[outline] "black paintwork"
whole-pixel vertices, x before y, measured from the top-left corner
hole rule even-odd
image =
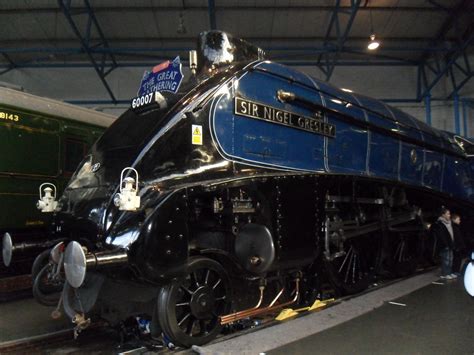
[[[396,236],[389,222],[398,215],[410,215],[416,205],[432,220],[435,207],[448,202],[459,211],[471,205],[467,202],[421,186],[403,184],[398,180],[366,175],[331,173],[325,171],[299,171],[295,169],[253,164],[247,161],[225,157],[210,126],[214,99],[225,95],[223,84],[256,69],[247,62],[217,64],[207,60],[210,71],[202,71],[182,86],[176,95],[166,94],[167,107],[154,106],[136,111],[127,110],[97,142],[70,182],[59,202],[51,232],[54,239],[77,240],[91,252],[125,250],[128,255],[128,263],[96,271],[106,275],[119,287],[121,281],[167,287],[187,274],[190,257],[204,255],[220,262],[232,278],[244,279],[256,285],[258,279],[282,282],[282,278],[303,274],[302,295],[312,301],[318,290],[323,264],[327,264],[328,275],[342,292],[355,292],[367,287],[373,273],[384,266],[381,250],[390,257],[410,233],[417,239],[422,235],[423,218],[415,217],[404,225],[409,231]],[[119,189],[121,170],[129,166],[138,170],[141,205],[137,212],[119,211],[112,200]],[[250,225],[267,228],[274,242],[252,243],[250,238],[243,238],[245,244],[237,243],[239,250],[248,250],[248,257],[271,257],[273,262],[269,265],[251,267],[234,248],[240,232]],[[344,255],[355,255],[358,276],[353,272],[352,281],[347,281],[350,269],[343,275],[339,275],[345,263]],[[399,125],[400,130],[386,135],[385,139],[405,140],[415,144],[419,141],[401,136],[416,128]],[[234,52],[238,59],[257,59],[261,53],[246,44],[242,50]],[[191,139],[192,125],[201,125],[204,139],[202,145],[193,145]],[[460,155],[460,148],[449,143],[448,137],[436,136],[439,142],[444,142],[441,150]],[[234,300],[241,304],[256,303],[251,294],[249,302],[242,300],[249,296],[237,291]],[[365,228],[369,231],[359,238],[345,238],[355,230]],[[100,163],[99,169],[91,173],[83,170],[86,162],[92,165]],[[263,228],[251,228],[256,238],[265,238]],[[346,236],[334,227],[333,234],[328,240],[327,231],[334,225],[346,230]],[[341,122],[356,122],[345,112],[340,112]],[[354,127],[371,129],[369,124],[358,122]],[[269,253],[259,252],[263,245],[274,249]],[[122,299],[125,304],[131,291],[125,290]],[[330,196],[335,196],[344,202],[330,202]],[[413,259],[403,265],[412,270]],[[427,137],[433,129],[424,127]],[[315,150],[309,154],[324,154]],[[360,203],[360,198],[372,201]],[[385,202],[379,204],[374,201],[380,199]],[[384,264],[391,267],[393,260]],[[238,41],[229,41],[238,47]],[[125,306],[119,312],[126,314]],[[337,135],[326,139],[338,139]]]

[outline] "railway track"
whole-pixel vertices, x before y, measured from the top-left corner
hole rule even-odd
[[[5,302],[22,298],[32,296],[32,282],[31,275],[20,275],[16,276],[12,276],[8,277],[0,278],[0,302]]]
[[[0,354],[29,353],[68,354],[86,353],[111,354],[121,353],[126,354],[157,354],[176,353],[185,354],[191,351],[183,349],[170,349],[161,342],[144,339],[134,339],[127,341],[121,341],[116,331],[102,323],[96,323],[81,333],[77,340],[74,339],[73,329],[68,329],[46,334],[0,343]],[[215,339],[212,343],[218,343],[281,323],[275,319],[276,313],[267,316],[238,323],[227,328],[225,333]],[[433,267],[420,270],[415,274],[408,277],[381,281],[373,285],[364,292],[354,295],[339,298],[316,311],[328,308],[355,297],[359,297],[376,290],[389,286],[413,276],[431,271]],[[313,312],[301,312],[291,318],[303,317]]]
[[[28,353],[65,354],[91,353],[98,354],[115,354],[119,353],[128,354],[141,354],[148,351],[155,353],[166,353],[171,351],[162,346],[161,342],[152,342],[148,340],[140,340],[136,339],[125,342],[120,342],[117,333],[109,327],[101,324],[97,324],[82,332],[78,338],[74,340],[74,329],[68,329],[46,334],[0,343],[0,354],[24,354]]]

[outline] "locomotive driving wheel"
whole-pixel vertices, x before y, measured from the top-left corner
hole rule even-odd
[[[158,297],[158,319],[165,335],[175,344],[187,347],[205,344],[218,335],[222,327],[219,320],[220,316],[229,313],[231,303],[230,280],[224,268],[217,262],[212,259],[201,257],[190,258],[187,276],[172,283],[162,288]]]
[[[417,235],[402,235],[400,234],[391,239],[392,241],[389,264],[390,270],[395,276],[405,276],[411,274],[416,270],[418,259],[418,250],[419,248],[418,243],[419,239]]]
[[[426,260],[433,265],[439,265],[441,261],[440,255],[441,247],[440,243],[437,237],[434,233],[427,233],[424,238],[424,255]]]
[[[366,289],[369,285],[371,274],[362,246],[355,240],[349,240],[344,243],[344,252],[336,254],[334,257],[325,259],[326,268],[331,282],[342,294],[354,294]]]

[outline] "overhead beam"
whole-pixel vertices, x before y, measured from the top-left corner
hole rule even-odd
[[[451,66],[449,70],[449,74],[451,81],[452,86],[451,91],[448,95],[448,99],[452,98],[459,93],[459,92],[471,79],[474,75],[474,73],[470,67],[469,63],[459,56],[456,60]],[[462,55],[467,57],[466,50]],[[463,64],[466,67],[462,67]]]
[[[24,63],[17,63],[16,68],[42,68],[46,69],[51,68],[94,68],[91,62],[78,62],[56,63],[46,63],[26,62]],[[411,67],[415,66],[411,63],[400,61],[375,60],[342,60],[338,61],[338,66],[391,66],[389,67],[397,66]],[[117,68],[146,67],[151,67],[156,65],[156,61],[125,61],[118,64]],[[283,60],[278,63],[290,66],[305,66],[314,67],[314,61],[309,61],[296,60],[292,61],[288,60]],[[0,65],[0,69],[8,69],[9,65]],[[169,59],[168,55],[159,59]],[[182,62],[187,65],[187,60],[183,59]]]
[[[0,75],[4,74],[16,68],[17,66],[16,64],[7,53],[1,52],[2,55],[6,60],[9,64],[9,66],[3,70],[1,72],[0,70]]]
[[[462,33],[459,28],[461,24],[460,18],[466,15],[467,11],[474,8],[472,0],[461,0],[453,8],[445,9],[448,14],[446,19],[440,27],[435,36],[429,45],[431,48],[445,45],[446,37],[453,29],[457,38],[455,44],[452,49],[444,53],[440,52],[424,51],[420,59],[420,64],[418,68],[418,76],[417,99],[420,101],[431,94],[431,90],[438,84],[443,77],[447,77],[452,87],[446,98],[453,98],[459,91],[473,76],[468,56],[468,49],[474,42],[474,20],[468,15],[468,23]],[[429,2],[438,5],[433,0]]]
[[[15,67],[16,65],[15,63],[8,54],[2,51],[1,53],[4,58],[9,62],[12,67]]]
[[[123,53],[141,53],[164,52],[169,52],[188,51],[194,48],[190,46],[170,47],[162,46],[158,47],[150,46],[145,47],[107,47],[89,48],[92,53],[108,53],[112,54]],[[59,48],[55,47],[2,47],[0,51],[4,56],[13,53],[44,53],[62,55],[80,54],[85,52],[82,48],[70,47]],[[303,55],[308,54],[315,54],[324,52],[335,51],[335,48],[325,48],[321,46],[289,46],[271,45],[269,46],[262,46],[264,50],[278,52],[304,52],[299,54]],[[405,46],[403,47],[387,45],[377,50],[378,53],[391,52],[436,52],[445,53],[452,52],[452,47],[437,47],[429,48],[422,46]],[[339,50],[349,53],[353,52],[371,57],[374,53],[367,53],[365,46],[355,47],[357,46],[344,46]]]
[[[72,0],[58,0],[59,6],[62,10],[75,35],[80,42],[82,48],[86,54],[98,76],[107,91],[113,102],[117,101],[105,78],[111,71],[117,67],[117,63],[113,54],[111,53],[101,53],[100,58],[96,58],[93,48],[109,48],[108,43],[96,18],[93,10],[88,0],[83,0],[83,8],[79,9],[71,6]],[[78,23],[75,18],[83,15],[87,16],[86,27],[82,32],[80,29]],[[93,40],[91,35],[93,31],[97,32],[98,41]]]
[[[428,2],[434,6],[436,8],[440,10],[447,11],[448,13],[451,9],[450,8],[445,6],[446,5],[439,4],[437,1],[433,0],[428,0]]]
[[[333,5],[280,5],[268,6],[268,2],[255,2],[255,5],[242,5],[237,2],[233,5],[219,5],[215,6],[215,10],[230,11],[266,11],[279,11],[283,12],[294,11],[322,11],[331,12],[335,9]],[[131,13],[142,12],[158,12],[162,13],[182,11],[182,6],[178,5],[168,5],[160,6],[159,2],[151,6],[138,3],[131,6],[101,6],[99,2],[93,6],[96,14],[100,13],[123,12]],[[405,12],[418,12],[437,13],[446,11],[446,7],[434,6],[377,6],[377,2],[371,2],[370,7],[361,7],[359,11]],[[33,11],[36,13],[60,13],[62,11],[55,7],[34,7],[30,6],[2,9],[2,14],[29,14]],[[209,7],[188,2],[186,5],[186,12],[192,11],[207,12]],[[352,6],[341,5],[340,10],[350,10]],[[72,9],[79,9],[82,7],[77,7],[73,6]],[[472,14],[473,10],[467,10]]]
[[[253,35],[251,36],[244,36],[243,39],[256,43],[260,42],[291,42],[295,43],[308,42],[319,42],[322,44],[327,38],[331,41],[337,41],[339,37],[335,36],[326,37],[322,36],[272,36],[274,37]],[[384,44],[399,42],[398,46],[423,45],[429,48],[433,48],[428,45],[432,38],[430,37],[407,37],[384,36]],[[128,37],[115,37],[113,37],[113,42],[149,42],[155,45],[157,40],[156,36],[151,36],[133,37],[133,40]],[[192,36],[168,37],[160,37],[160,42],[185,43],[194,44],[196,37]],[[78,37],[72,36],[69,38],[42,40],[50,46],[70,46],[72,41],[76,41]],[[14,48],[18,46],[19,40],[2,40],[1,43],[3,47],[2,50],[10,47]],[[458,40],[454,37],[448,37],[444,39],[446,43],[440,44],[436,47],[447,48]],[[39,39],[26,39],[21,41],[21,46],[38,46]],[[368,40],[368,36],[350,36],[350,42],[360,42],[366,44]],[[98,39],[93,36],[92,39]],[[382,50],[381,46],[378,50]]]
[[[216,30],[216,16],[215,1],[213,0],[208,0],[208,9],[209,13],[210,29],[212,30]]]
[[[360,6],[361,0],[351,0],[351,5],[349,9],[342,9],[341,7],[340,0],[337,0],[328,26],[323,44],[323,48],[332,48],[335,50],[321,54],[318,58],[317,64],[320,69],[325,75],[327,81],[329,81],[331,77],[345,43],[348,37],[351,28],[358,10]],[[341,22],[341,17],[348,17],[346,23]],[[334,41],[330,40],[333,36],[337,39]]]
[[[431,91],[442,78],[446,76],[449,77],[452,84],[452,90],[447,98],[451,97],[455,94],[469,81],[473,74],[469,67],[463,69],[459,75],[463,76],[462,80],[456,79],[456,75],[453,69],[455,65],[460,66],[463,59],[467,55],[466,51],[468,47],[472,45],[474,41],[474,26],[471,25],[466,32],[465,37],[461,44],[457,49],[447,56],[441,61],[435,59],[436,63],[431,63],[425,62],[420,65],[419,69],[421,78],[417,99],[421,101],[424,97],[431,94]]]

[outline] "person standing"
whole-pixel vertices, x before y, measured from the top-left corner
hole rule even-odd
[[[454,236],[453,227],[451,221],[451,215],[450,210],[443,206],[440,211],[440,214],[437,220],[431,227],[433,237],[437,238],[440,246],[441,268],[441,274],[440,278],[449,280],[457,278],[457,275],[452,273],[453,252],[454,244]]]
[[[453,213],[451,217],[454,238],[453,259],[453,266],[452,271],[458,275],[460,275],[461,271],[462,260],[467,257],[465,245],[464,240],[464,236],[460,226],[461,222],[461,218],[460,215]]]

